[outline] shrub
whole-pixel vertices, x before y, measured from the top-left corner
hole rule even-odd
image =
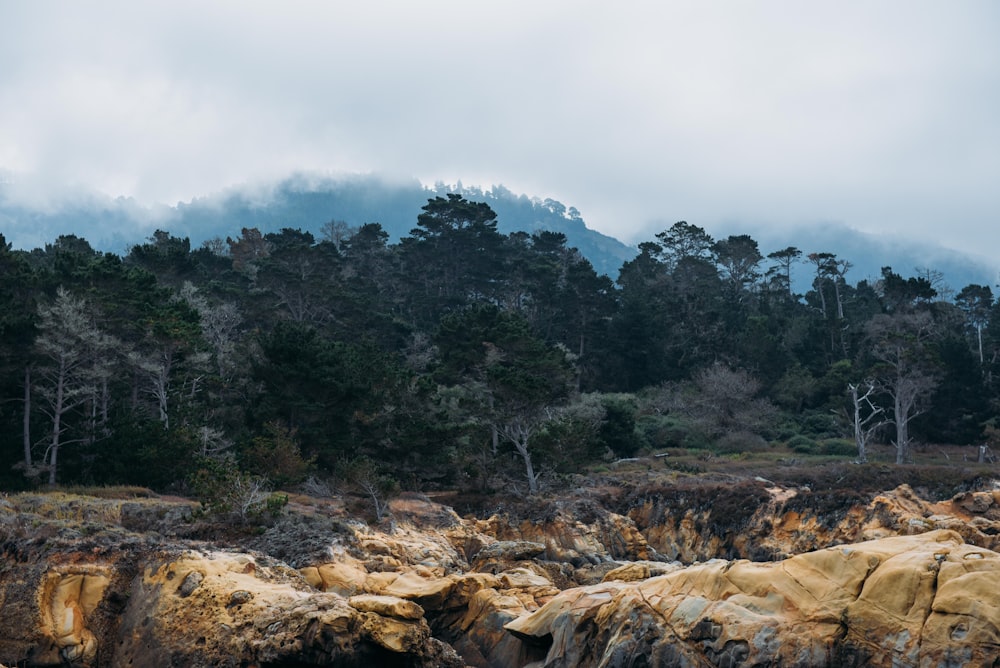
[[[634,400],[630,398],[608,397],[604,401],[605,416],[599,428],[599,437],[603,444],[619,457],[631,457],[638,451],[641,445],[641,441],[636,432],[636,408]]]
[[[316,457],[303,458],[297,438],[296,430],[287,428],[279,422],[273,421],[265,424],[265,434],[254,438],[248,447],[243,451],[241,459],[248,470],[259,475],[267,475],[272,482],[279,486],[300,482],[305,478]]]
[[[716,450],[721,453],[733,453],[756,452],[766,449],[767,445],[766,441],[759,435],[744,431],[739,431],[726,434],[719,439],[716,443]]]
[[[801,423],[802,433],[810,435],[816,438],[828,438],[837,436],[838,428],[834,416],[827,413],[814,413],[804,417]]]
[[[389,512],[389,499],[400,491],[398,483],[391,475],[384,472],[382,466],[376,461],[366,457],[360,457],[342,461],[339,466],[339,475],[347,486],[357,493],[368,498],[371,502],[376,520],[381,521]]]
[[[279,516],[287,505],[289,501],[289,497],[287,494],[273,493],[267,497],[265,504],[266,511],[273,517]]]
[[[190,482],[196,496],[207,512],[217,514],[230,513],[242,523],[262,515],[268,508],[269,491],[267,479],[241,471],[232,456],[227,455],[219,458],[204,457],[200,458],[199,467],[191,477]]]
[[[605,450],[596,434],[596,429],[585,420],[579,419],[570,413],[550,422],[532,438],[533,455],[539,464],[543,463],[559,472],[575,472],[588,462],[598,459]]]
[[[821,451],[824,455],[841,456],[849,457],[858,455],[858,449],[856,444],[853,440],[841,438],[824,439],[820,444]]]
[[[704,448],[707,444],[702,437],[695,435],[689,424],[669,415],[652,414],[639,417],[636,424],[637,429],[641,437],[651,448],[658,449],[670,447],[681,447]]]
[[[818,446],[815,440],[803,434],[798,434],[788,439],[787,446],[795,452],[805,454],[814,454],[818,451]]]

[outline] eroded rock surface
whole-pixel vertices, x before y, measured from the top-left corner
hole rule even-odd
[[[894,537],[848,546],[834,547],[771,563],[715,561],[636,583],[612,582],[564,591],[539,610],[509,623],[504,627],[527,642],[548,647],[543,666],[704,665],[728,666],[943,666],[992,665],[1000,648],[1000,606],[996,605],[1000,574],[1000,555],[964,543],[957,533],[943,530],[910,537]]]
[[[651,496],[614,513],[589,499],[546,501],[532,518],[461,518],[451,509],[412,494],[392,502],[392,520],[375,527],[348,516],[336,502],[300,500],[262,534],[225,537],[191,519],[191,504],[180,500],[67,500],[86,525],[70,522],[45,499],[29,498],[20,509],[7,502],[0,509],[4,553],[0,586],[0,663],[23,666],[280,666],[284,665],[403,666],[622,666],[633,665],[936,666],[983,665],[1000,652],[1000,557],[992,550],[1000,533],[1000,493],[971,492],[942,503],[926,502],[906,486],[833,512],[811,509],[798,491],[761,484],[751,487],[751,502],[720,499],[721,506],[740,510],[733,523],[723,526],[696,507],[671,509]],[[763,563],[710,557],[742,551],[793,557]]]
[[[134,584],[117,640],[115,665],[169,666],[186,665],[243,666],[264,663],[282,665],[294,662],[351,666],[374,665],[409,665],[414,666],[461,665],[454,653],[434,639],[418,605],[390,596],[345,598],[337,594],[317,591],[296,571],[277,561],[245,554],[217,552],[200,553],[192,552],[148,566]]]

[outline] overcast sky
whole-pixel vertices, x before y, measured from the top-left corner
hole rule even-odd
[[[487,186],[500,182],[516,192],[557,199],[580,210],[588,225],[634,244],[682,218],[711,231],[736,224],[789,226],[833,220],[865,231],[921,238],[962,250],[994,256],[1000,243],[1000,3],[994,0],[718,1],[601,2],[536,0],[387,2],[275,1],[64,2],[0,0],[0,166],[22,191],[45,197],[72,185],[169,205],[224,188],[305,170],[333,174],[360,172]]]

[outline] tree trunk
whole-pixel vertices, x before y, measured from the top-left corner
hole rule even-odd
[[[856,445],[858,449],[858,461],[863,463],[867,462],[866,446],[866,442],[861,415],[860,404],[860,399],[858,395],[858,387],[850,384],[849,388],[851,395],[854,412],[854,430]]]
[[[980,366],[982,367],[984,363],[983,343],[982,334],[983,327],[979,324],[976,328],[977,332],[978,346],[978,350]]]
[[[900,396],[901,392],[897,392],[894,403],[896,434],[896,465],[907,463],[909,459],[908,412],[909,408],[905,406],[902,397]]]
[[[870,398],[875,389],[874,384],[868,383],[866,387],[866,391],[863,395],[859,395],[859,385],[855,384],[848,385],[854,411],[854,431],[855,439],[858,450],[858,461],[862,463],[867,462],[867,444],[874,434],[885,422],[877,418],[884,412],[882,408],[876,406]],[[869,412],[868,416],[863,416],[861,408],[862,404],[867,404]]]
[[[528,449],[527,438],[522,441],[521,439],[514,441],[515,448],[522,458],[526,469],[526,475],[529,486],[529,493],[534,494],[538,493],[537,477],[534,471],[530,453]]]
[[[49,458],[49,473],[48,484],[54,486],[57,479],[58,454],[62,430],[61,419],[63,413],[67,411],[66,387],[68,372],[66,356],[61,354],[59,369],[56,380],[55,398],[52,404],[52,416],[53,424]]]
[[[31,366],[26,364],[24,372],[24,400],[22,424],[23,442],[25,473],[29,475],[32,470],[32,462],[30,428],[31,398]]]
[[[64,375],[60,373],[57,384],[55,401],[53,407],[53,424],[52,439],[50,444],[49,463],[49,471],[48,484],[53,487],[56,483],[57,475],[58,453],[60,442],[61,428],[61,417],[64,410],[64,386],[65,380]]]

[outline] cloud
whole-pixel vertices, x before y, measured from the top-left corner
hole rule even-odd
[[[808,3],[775,0],[757,3],[511,1],[486,5],[463,2],[178,2],[7,3],[0,12],[0,94],[8,101],[0,110],[0,167],[31,174],[56,188],[63,184],[89,185],[109,194],[173,203],[235,184],[310,170],[325,173],[369,172],[508,187],[578,207],[590,225],[630,241],[646,239],[660,221],[687,220],[710,227],[722,221],[763,220],[779,225],[834,219],[870,231],[917,235],[965,250],[1000,241],[992,232],[1000,204],[995,183],[1000,171],[1000,6],[984,0],[945,4],[927,1]]]

